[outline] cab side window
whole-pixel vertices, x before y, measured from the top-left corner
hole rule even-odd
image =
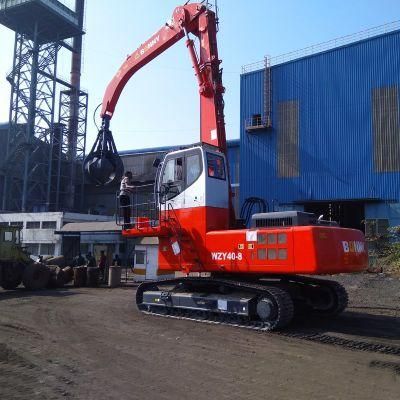
[[[212,178],[223,180],[227,179],[226,178],[225,167],[224,159],[223,157],[216,154],[208,153],[207,154],[207,166],[208,176]]]

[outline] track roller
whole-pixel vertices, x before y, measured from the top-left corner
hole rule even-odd
[[[274,330],[283,328],[291,322],[294,314],[294,308],[292,300],[288,292],[279,288],[267,286],[263,288],[266,290],[266,295],[259,298],[256,308],[258,318],[266,324],[270,326],[270,330]]]

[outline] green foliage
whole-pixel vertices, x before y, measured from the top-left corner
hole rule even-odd
[[[373,226],[366,226],[366,232],[370,234],[366,236],[369,251],[370,263],[373,266],[380,266],[385,268],[385,270],[400,270],[400,226],[389,227],[385,234],[375,234],[376,231]]]

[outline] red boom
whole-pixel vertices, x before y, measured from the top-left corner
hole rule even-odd
[[[189,50],[195,73],[198,81],[200,97],[200,116],[201,142],[215,146],[226,154],[226,142],[223,106],[223,98],[224,88],[222,84],[221,73],[219,67],[220,62],[216,42],[216,25],[215,14],[209,10],[203,5],[195,3],[175,8],[171,21],[167,23],[147,41],[129,56],[118,71],[108,86],[103,99],[101,117],[107,119],[111,119],[121,93],[129,79],[140,69],[177,42],[190,32],[198,37],[200,44],[199,55],[197,55],[192,40],[188,38],[186,44]]]

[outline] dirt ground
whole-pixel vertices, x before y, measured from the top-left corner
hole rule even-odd
[[[19,290],[11,292],[0,291],[0,399],[122,399],[208,399],[341,399],[400,399],[400,357],[382,354],[349,350],[336,346],[228,327],[154,317],[140,314],[134,306],[134,287],[114,289],[69,288],[35,293]],[[340,337],[400,346],[400,280],[382,275],[359,275],[339,278],[348,288],[351,302],[349,310],[337,319],[328,321],[316,317],[295,322],[289,332],[321,332]]]

